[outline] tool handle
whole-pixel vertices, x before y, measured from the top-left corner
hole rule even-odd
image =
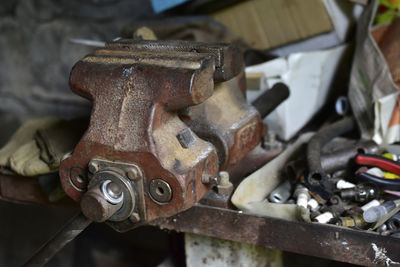
[[[289,97],[290,91],[289,93],[289,88],[283,83],[278,82],[271,89],[267,90],[256,99],[252,102],[252,104],[259,112],[262,118],[266,117],[269,114],[278,106],[285,100]]]

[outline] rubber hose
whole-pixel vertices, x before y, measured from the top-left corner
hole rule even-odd
[[[257,109],[261,116],[261,119],[265,117],[269,114],[278,106],[285,100],[290,96],[289,88],[283,83],[278,82],[271,89],[267,90],[251,103]]]
[[[325,172],[322,167],[321,160],[321,151],[324,145],[334,138],[348,132],[352,130],[356,127],[355,121],[350,117],[346,117],[324,128],[316,133],[311,139],[307,147],[307,160],[308,168],[309,172],[305,179],[306,185],[320,203],[325,203],[333,194],[334,186]]]
[[[355,129],[356,125],[355,120],[351,117],[346,117],[322,129],[315,134],[311,139],[307,147],[307,161],[310,174],[315,172],[320,173],[324,173],[321,163],[321,151],[324,145],[326,144],[334,138],[343,134],[351,131]]]

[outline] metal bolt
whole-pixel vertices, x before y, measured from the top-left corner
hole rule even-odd
[[[348,199],[352,199],[358,202],[365,202],[370,199],[375,199],[379,193],[379,191],[374,186],[370,185],[358,184],[355,188],[351,189],[342,190],[340,194],[342,198]]]
[[[219,174],[215,175],[205,174],[203,174],[202,179],[202,183],[212,185],[216,185],[220,184],[221,178]]]
[[[220,181],[220,185],[227,185],[231,184],[229,178],[229,173],[225,171],[221,171],[220,173],[219,171]]]
[[[90,163],[89,161],[88,168],[89,172],[93,174],[97,172],[99,168],[97,163],[96,163],[92,161]]]
[[[308,202],[309,198],[310,200],[310,195],[308,189],[303,186],[300,184],[298,184],[295,189],[294,193],[294,197],[296,200],[296,204],[305,208],[307,208]]]
[[[123,201],[123,194],[121,189],[119,185],[114,182],[110,180],[106,180],[100,185],[95,186],[90,189],[87,193],[83,195],[80,205],[81,205],[81,209],[84,215],[90,219],[96,222],[103,222],[107,220],[112,216],[122,207]],[[120,196],[115,198],[118,194]]]
[[[230,195],[233,191],[233,184],[230,182],[229,177],[229,173],[225,171],[220,171],[219,174],[220,181],[217,187],[218,194],[225,195]]]
[[[265,137],[264,135],[264,140],[263,144],[265,149],[268,150],[276,150],[282,147],[284,145],[276,138],[277,134],[273,131],[268,131],[266,135]]]
[[[140,171],[136,168],[130,168],[130,169],[126,174],[129,179],[134,180],[141,176],[140,173]]]
[[[129,216],[130,221],[136,223],[134,222],[139,222],[140,220],[140,215],[138,213],[134,212],[135,213],[132,213],[130,217]]]

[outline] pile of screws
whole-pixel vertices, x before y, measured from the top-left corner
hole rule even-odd
[[[371,154],[365,154],[358,149],[352,156],[343,161],[343,151],[336,151],[327,156],[322,156],[321,161],[335,156],[340,157],[336,162],[345,162],[342,166],[323,173],[327,176],[327,180],[324,184],[321,180],[315,180],[311,187],[305,178],[308,174],[307,166],[300,164],[301,160],[297,159],[287,163],[284,173],[287,179],[270,193],[268,201],[274,203],[296,204],[301,207],[310,211],[310,221],[325,224],[330,224],[362,230],[376,231],[383,235],[389,235],[400,238],[400,163],[398,155],[382,153],[378,150]],[[324,198],[320,196],[321,189],[328,195]],[[325,162],[320,162],[323,166],[328,164]]]

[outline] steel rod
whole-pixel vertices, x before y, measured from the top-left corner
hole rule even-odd
[[[51,260],[56,253],[60,251],[63,247],[73,240],[85,229],[89,226],[92,221],[87,218],[80,212],[72,218],[70,220],[60,231],[55,234],[55,236],[48,241],[34,253],[28,261],[24,263],[23,267],[35,267],[44,266],[47,262]]]

